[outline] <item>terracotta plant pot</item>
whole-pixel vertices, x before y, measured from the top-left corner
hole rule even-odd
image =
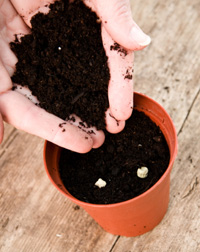
[[[87,211],[101,227],[112,234],[126,236],[137,236],[145,233],[153,229],[163,218],[167,210],[169,201],[170,175],[175,158],[177,154],[177,137],[175,128],[171,119],[165,110],[156,102],[150,98],[142,94],[134,93],[134,105],[137,110],[142,111],[154,121],[159,126],[165,137],[170,151],[170,160],[168,168],[160,179],[148,190],[142,194],[132,199],[120,203],[108,204],[93,204],[84,202],[77,199],[70,194],[64,186],[60,178],[58,163],[61,148],[51,143],[46,141],[44,147],[44,162],[46,171],[51,181],[56,188],[67,197]]]

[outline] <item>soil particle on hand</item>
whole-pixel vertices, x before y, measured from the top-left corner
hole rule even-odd
[[[169,162],[169,150],[167,144],[163,135],[159,128],[143,113],[133,109],[133,115],[126,123],[125,129],[121,132],[117,134],[110,134],[106,133],[105,143],[98,149],[93,149],[88,153],[83,155],[64,149],[61,151],[61,155],[59,163],[61,178],[67,190],[75,197],[83,201],[100,204],[107,204],[121,202],[137,196],[144,192],[154,185],[160,178],[163,174],[168,166]],[[142,179],[137,176],[137,170],[142,167],[148,167],[148,176]],[[100,178],[101,178],[107,182],[106,186],[103,188],[94,187],[95,182]]]
[[[105,112],[109,106],[107,94],[108,92],[108,84],[110,77],[106,54],[103,47],[101,35],[101,24],[97,22],[98,18],[96,14],[83,4],[82,0],[77,0],[70,3],[66,0],[62,0],[50,5],[50,12],[46,14],[39,13],[34,16],[31,21],[32,26],[30,34],[26,35],[18,40],[17,35],[14,42],[11,43],[11,48],[16,55],[18,59],[16,66],[16,71],[12,77],[12,81],[23,86],[27,86],[32,92],[32,94],[38,98],[40,107],[53,114],[65,120],[71,114],[75,114],[80,117],[82,121],[86,122],[88,126],[95,126],[99,129],[105,129]]]
[[[134,77],[130,74],[126,74],[128,75],[125,75],[124,79],[130,79],[130,80]]]
[[[120,55],[127,56],[127,50],[121,46],[117,43],[115,41],[114,45],[111,45],[110,48],[111,52],[113,50],[118,52],[122,54]]]
[[[129,71],[131,70],[127,69],[126,74],[124,78],[125,79],[129,79],[130,81],[133,77],[131,73]]]

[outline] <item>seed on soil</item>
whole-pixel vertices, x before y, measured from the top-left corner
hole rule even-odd
[[[148,168],[146,167],[140,167],[142,168],[138,168],[137,171],[137,176],[140,178],[146,178],[148,175]]]
[[[99,178],[95,184],[97,186],[100,188],[107,186],[106,185],[106,181],[102,180],[104,179]]]

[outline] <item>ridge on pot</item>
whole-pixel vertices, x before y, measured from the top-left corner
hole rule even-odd
[[[159,126],[168,144],[170,155],[170,159],[168,167],[163,175],[150,189],[138,196],[129,200],[118,203],[110,204],[93,204],[84,202],[77,199],[70,194],[64,186],[60,178],[58,163],[61,148],[51,143],[46,141],[44,147],[44,163],[47,174],[55,187],[67,197],[77,204],[85,209],[106,231],[116,235],[129,236],[135,236],[143,234],[153,229],[163,218],[167,210],[169,201],[170,174],[177,152],[177,141],[176,130],[170,117],[162,106],[147,96],[134,92],[134,107],[138,110],[143,112],[154,122]]]

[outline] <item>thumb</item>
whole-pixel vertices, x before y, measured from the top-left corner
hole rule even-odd
[[[102,23],[107,31],[114,40],[121,45],[126,48],[132,50],[140,50],[147,46],[151,42],[151,38],[142,31],[132,18],[132,15],[130,5],[130,0],[95,0],[93,1],[95,8],[96,12],[102,21]]]

